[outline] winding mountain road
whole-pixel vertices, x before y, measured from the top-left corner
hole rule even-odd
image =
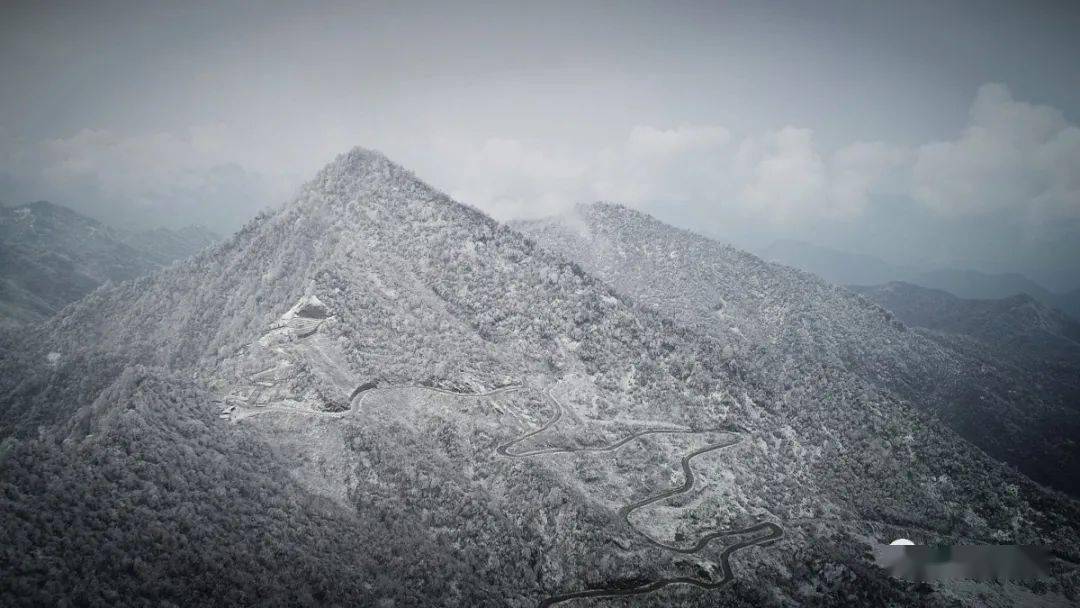
[[[703,432],[710,432],[673,428],[651,429],[635,433],[611,445],[573,448],[544,448],[521,452],[510,452],[512,447],[542,433],[552,427],[561,419],[563,412],[561,404],[549,391],[546,396],[555,404],[555,414],[540,427],[499,446],[495,449],[499,455],[512,458],[521,458],[540,455],[588,452],[602,452],[613,451],[643,436],[653,434],[669,434]]]
[[[574,600],[633,596],[651,593],[670,585],[683,584],[710,590],[722,588],[735,580],[729,558],[737,552],[748,547],[770,543],[784,536],[784,529],[775,522],[765,521],[743,528],[712,530],[688,547],[669,545],[658,541],[636,527],[629,518],[633,512],[647,506],[690,491],[696,480],[691,463],[695,457],[736,445],[743,440],[739,436],[731,440],[704,446],[682,456],[681,463],[684,479],[681,484],[625,506],[619,510],[620,517],[648,544],[661,549],[684,554],[695,554],[707,547],[714,539],[753,534],[756,535],[725,547],[719,555],[722,577],[714,580],[687,576],[664,578],[639,586],[626,588],[619,587],[595,588],[549,596],[540,601],[539,608],[545,608]],[[563,406],[549,390],[544,393],[555,407],[555,413],[540,426],[498,446],[495,451],[499,456],[517,459],[556,454],[610,452],[646,435],[657,434],[677,434],[732,433],[731,429],[689,429],[669,428],[649,429],[634,433],[610,445],[574,448],[544,448],[514,452],[512,448],[552,428],[563,416]],[[349,409],[354,411],[360,407],[370,390],[381,388],[416,388],[457,397],[485,397],[526,389],[524,385],[514,384],[482,392],[468,393],[427,386],[397,387],[359,386],[350,397],[350,403],[362,395],[360,401]]]
[[[690,464],[693,459],[704,454],[736,445],[742,441],[741,436],[733,440],[704,446],[685,455],[681,460],[684,479],[682,484],[625,506],[619,512],[624,521],[650,545],[663,549],[684,554],[693,554],[702,550],[714,540],[719,538],[767,532],[726,546],[719,556],[723,578],[715,580],[691,577],[678,577],[664,578],[633,588],[597,588],[549,596],[539,603],[540,608],[545,608],[576,599],[634,596],[650,593],[671,585],[684,584],[711,590],[723,587],[731,583],[734,577],[730,562],[731,555],[745,548],[772,542],[783,537],[784,529],[774,522],[766,521],[742,528],[715,530],[705,534],[691,547],[669,545],[658,541],[636,527],[629,518],[633,512],[646,506],[691,491],[695,482],[695,475]],[[641,437],[652,434],[695,434],[732,431],[725,429],[652,429],[635,433],[610,445],[579,448],[546,448],[512,453],[511,448],[552,428],[562,418],[563,406],[548,390],[545,394],[555,406],[555,414],[539,427],[497,447],[496,451],[499,455],[510,458],[518,458],[565,453],[613,451]],[[459,395],[449,391],[439,391]]]

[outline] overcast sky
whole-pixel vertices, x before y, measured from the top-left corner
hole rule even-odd
[[[355,144],[380,150],[438,188],[501,219],[550,215],[578,202],[604,199],[642,208],[662,218],[751,248],[789,237],[910,264],[965,266],[990,271],[1023,271],[1057,288],[1080,286],[1080,13],[1075,2],[920,2],[674,3],[590,2],[326,4],[317,8],[268,3],[7,3],[0,10],[0,202],[49,199],[110,222],[131,226],[201,222],[225,233],[261,208],[286,201],[321,166]]]

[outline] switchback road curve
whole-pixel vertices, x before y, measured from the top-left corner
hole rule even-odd
[[[636,527],[629,518],[633,512],[646,506],[691,491],[696,478],[690,463],[696,457],[735,445],[743,440],[740,436],[731,440],[702,447],[682,457],[681,464],[684,476],[684,483],[621,508],[619,512],[624,521],[650,545],[663,549],[685,554],[695,554],[718,538],[735,536],[756,535],[725,547],[719,557],[723,577],[714,580],[691,577],[678,577],[664,578],[633,588],[596,588],[550,596],[541,601],[540,608],[545,608],[576,599],[634,596],[650,593],[671,585],[684,584],[712,590],[724,587],[734,580],[730,559],[733,554],[745,548],[771,542],[783,537],[784,529],[774,522],[765,521],[743,528],[714,530],[704,535],[693,546],[681,547],[659,542]],[[578,448],[545,448],[514,452],[513,447],[552,428],[561,419],[563,412],[562,404],[547,390],[546,395],[555,406],[555,414],[539,427],[498,446],[496,452],[501,456],[509,458],[522,458],[565,453],[613,451],[643,436],[653,434],[696,434],[718,432],[732,432],[728,429],[651,429],[635,433],[610,445]],[[443,393],[461,396],[483,396],[525,388],[519,384],[483,393],[457,393],[440,389],[432,389]]]
[[[684,478],[683,483],[621,508],[618,512],[628,526],[654,547],[684,554],[694,554],[702,550],[715,539],[735,536],[756,535],[725,547],[719,556],[723,577],[715,580],[684,576],[664,578],[636,587],[625,588],[617,587],[588,589],[549,596],[540,602],[539,607],[545,608],[576,599],[591,599],[632,596],[651,593],[670,585],[683,584],[710,590],[725,587],[734,580],[730,559],[733,554],[748,547],[770,543],[784,536],[784,529],[775,522],[765,521],[743,528],[714,530],[704,535],[690,547],[670,545],[658,541],[634,526],[629,517],[633,512],[646,506],[691,491],[696,479],[690,463],[695,457],[736,445],[742,441],[742,436],[730,440],[701,447],[683,456],[681,462]],[[643,436],[654,434],[677,434],[732,433],[731,429],[691,429],[663,428],[640,431],[609,445],[577,448],[544,448],[514,452],[513,447],[552,428],[563,416],[563,407],[550,391],[543,392],[554,405],[555,413],[539,427],[498,446],[495,453],[506,458],[529,458],[537,456],[586,452],[606,452],[613,451]],[[451,396],[480,398],[526,389],[524,385],[516,384],[496,388],[488,391],[468,393],[428,386],[396,387],[381,387],[370,384],[357,387],[349,398],[352,403],[358,395],[367,396],[369,390],[381,388],[417,388]],[[361,405],[356,403],[351,409],[356,409]]]

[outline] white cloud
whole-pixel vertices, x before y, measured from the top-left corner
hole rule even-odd
[[[819,153],[815,150],[811,130],[787,127],[778,131],[744,140],[734,159],[735,174],[740,182],[737,200],[746,210],[774,221],[785,221],[822,207],[827,184],[827,168]]]
[[[980,88],[970,111],[969,123],[958,139],[926,144],[918,149],[914,166],[912,193],[915,198],[936,211],[949,216],[973,215],[1000,212],[1014,213],[1033,222],[1051,221],[1055,218],[1080,218],[1080,131],[1053,108],[1014,100],[1006,86],[988,83]]]
[[[658,160],[689,152],[704,153],[723,147],[730,141],[731,136],[727,129],[717,126],[684,126],[672,129],[661,129],[645,126],[637,126],[630,131],[625,147],[626,155],[631,158],[643,160]]]
[[[831,151],[821,148],[811,130],[790,126],[768,132],[736,135],[721,125],[636,126],[608,145],[595,148],[546,146],[505,136],[480,139],[458,136],[395,143],[404,162],[437,187],[502,219],[553,214],[581,201],[606,200],[637,206],[680,203],[722,222],[793,227],[803,223],[856,220],[883,196],[913,201],[912,214],[928,208],[950,218],[999,213],[1025,218],[1028,224],[1051,223],[1060,218],[1080,218],[1080,130],[1052,108],[1014,100],[1004,85],[981,86],[971,106],[968,123],[956,138],[909,148],[878,142],[856,142]],[[289,134],[285,146],[272,130],[246,132],[219,124],[177,132],[125,133],[88,129],[57,139],[27,142],[0,128],[0,184],[9,203],[45,197],[104,217],[143,218],[144,223],[168,222],[170,216],[234,226],[258,208],[283,201],[326,160],[355,142],[356,134],[314,131]]]
[[[602,150],[585,172],[590,198],[636,204],[657,201],[712,201],[719,191],[725,191],[729,188],[730,176],[728,171],[732,152],[730,133],[722,127],[705,125],[662,129],[646,126],[637,126],[630,131],[625,141]]]
[[[439,154],[439,162],[455,169],[443,172],[443,183],[457,196],[501,217],[543,215],[580,201],[609,200],[639,206],[673,201],[709,209],[715,215],[777,225],[812,220],[849,220],[857,218],[883,196],[909,200],[952,218],[1002,212],[1029,225],[1052,222],[1057,218],[1080,218],[1080,131],[1053,108],[1016,101],[1003,85],[988,84],[980,88],[969,111],[969,121],[957,139],[930,143],[912,148],[880,142],[855,142],[830,152],[818,147],[810,130],[794,127],[736,138],[727,128],[715,125],[688,125],[667,129],[641,125],[631,129],[623,140],[591,154],[546,150],[515,140],[493,139],[476,146],[456,146],[465,153]]]
[[[811,131],[790,127],[738,140],[724,127],[713,125],[688,125],[667,129],[639,125],[630,130],[624,140],[585,157],[543,150],[514,139],[490,139],[473,146],[448,138],[439,139],[435,149],[444,166],[433,172],[435,185],[446,188],[455,198],[476,205],[498,217],[531,217],[558,212],[578,202],[605,200],[637,206],[669,202],[707,206],[717,213],[729,213],[766,222],[781,223],[812,217],[847,217],[860,213],[874,191],[891,177],[905,157],[898,149],[881,144],[852,144],[829,157],[815,147]]]
[[[718,174],[717,167],[729,166],[732,151],[730,133],[724,128],[712,126],[686,126],[668,129],[639,126],[630,130],[625,139],[617,144],[590,152],[543,148],[525,141],[508,138],[490,138],[476,142],[460,137],[441,136],[433,139],[431,158],[417,160],[417,170],[420,175],[456,199],[476,206],[500,219],[542,216],[560,212],[578,203],[599,200],[616,201],[634,205],[655,201],[712,201],[718,188],[729,188],[730,176]]]
[[[430,170],[424,174],[438,187],[444,188],[454,199],[476,205],[502,219],[514,217],[536,217],[555,213],[573,204],[584,195],[583,164],[570,159],[566,154],[549,153],[516,140],[504,138],[490,138],[477,145],[449,138],[439,138],[434,144],[437,159],[432,159]]]
[[[901,147],[879,142],[856,142],[838,150],[831,157],[828,198],[830,215],[834,217],[854,217],[862,213],[875,195],[886,194],[902,194],[907,186],[912,152]]]

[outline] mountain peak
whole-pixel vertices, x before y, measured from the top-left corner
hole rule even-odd
[[[316,180],[327,177],[338,178],[346,177],[361,178],[376,175],[385,176],[396,175],[413,177],[412,173],[390,160],[382,152],[357,146],[339,155],[321,170]]]
[[[340,163],[344,162],[353,163],[388,163],[393,164],[384,154],[377,150],[359,146],[355,146],[347,151],[338,155],[335,159],[334,163]]]
[[[581,203],[575,206],[575,211],[580,214],[621,216],[630,217],[638,216],[648,217],[638,210],[621,203],[606,201],[596,201],[588,203]]]
[[[420,180],[410,171],[390,160],[381,152],[357,146],[340,155],[321,169],[311,181],[307,183],[296,200],[289,207],[311,210],[319,208],[334,209],[336,214],[347,208],[396,206],[406,201],[417,201],[438,198],[438,193]]]

